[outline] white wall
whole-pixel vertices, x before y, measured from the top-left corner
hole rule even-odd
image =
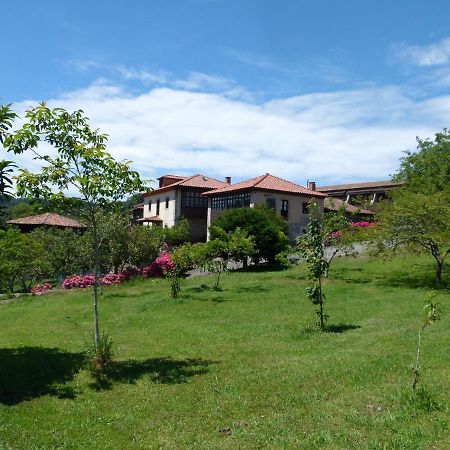
[[[176,190],[171,190],[165,192],[157,193],[149,195],[144,198],[144,218],[150,217],[158,215],[163,221],[162,225],[165,227],[170,227],[175,226],[176,220],[177,204],[176,200],[177,192]],[[159,214],[157,214],[157,204],[158,198],[160,201],[160,207]],[[168,207],[166,207],[166,199],[168,199]]]

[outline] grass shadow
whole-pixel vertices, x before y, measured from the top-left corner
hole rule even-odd
[[[123,383],[134,384],[139,379],[147,375],[152,382],[162,384],[177,384],[186,383],[190,377],[207,373],[210,365],[215,363],[213,361],[201,359],[190,359],[176,360],[168,357],[162,358],[153,358],[141,361],[134,360],[118,361],[114,361],[101,371],[92,373],[95,381],[89,387],[99,391],[112,389],[114,383]]]
[[[249,286],[239,286],[236,290],[237,293],[241,293],[258,292],[265,292],[269,291],[269,289],[260,285],[256,285],[252,286],[251,285]]]
[[[60,398],[74,398],[76,394],[74,390],[65,384],[71,381],[83,366],[85,361],[84,353],[71,353],[54,348],[32,347],[22,347],[20,348],[12,348],[0,349],[0,403],[11,406],[29,400],[46,395],[56,396]]]
[[[353,330],[361,328],[361,326],[360,325],[350,324],[346,324],[342,323],[340,324],[330,325],[326,325],[324,331],[327,333],[344,333],[344,332]]]

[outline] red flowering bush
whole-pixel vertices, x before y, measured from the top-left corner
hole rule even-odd
[[[49,283],[44,283],[42,284],[36,284],[31,290],[31,294],[34,295],[40,295],[53,289],[52,285]]]
[[[166,273],[174,268],[174,264],[171,257],[170,253],[162,253],[154,262],[142,269],[142,275],[145,277],[163,277]]]

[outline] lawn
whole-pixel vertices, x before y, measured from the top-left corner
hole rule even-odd
[[[442,289],[437,296],[444,312],[442,320],[423,333],[421,385],[427,388],[416,403],[407,400],[424,298],[433,280],[432,262],[424,257],[404,257],[385,262],[362,258],[337,260],[325,285],[330,332],[322,333],[313,329],[313,307],[306,298],[304,273],[301,267],[278,271],[232,273],[223,278],[223,292],[212,291],[213,277],[185,280],[180,300],[170,300],[167,280],[147,280],[106,288],[100,304],[100,325],[112,337],[115,347],[115,364],[106,380],[97,383],[83,367],[83,352],[90,337],[92,317],[90,291],[77,290],[23,298],[0,306],[0,449],[233,449],[237,448],[350,449],[450,449],[450,335],[449,291]]]

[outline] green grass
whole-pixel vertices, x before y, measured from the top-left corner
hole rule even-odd
[[[449,291],[442,290],[438,297],[444,311],[443,319],[424,333],[421,384],[425,388],[413,399],[410,395],[411,372],[423,300],[433,282],[432,262],[422,257],[404,257],[385,262],[365,258],[336,260],[325,286],[330,332],[322,333],[313,330],[313,306],[306,300],[304,275],[300,266],[287,271],[234,273],[224,277],[222,293],[205,288],[214,284],[212,277],[184,281],[180,300],[169,299],[169,286],[166,280],[148,280],[105,289],[100,305],[100,323],[114,341],[116,362],[105,383],[97,384],[83,367],[83,350],[90,338],[92,317],[90,291],[74,291],[24,298],[0,306],[0,449],[171,449],[180,448],[217,449],[254,448],[333,449],[450,449],[450,390]]]

